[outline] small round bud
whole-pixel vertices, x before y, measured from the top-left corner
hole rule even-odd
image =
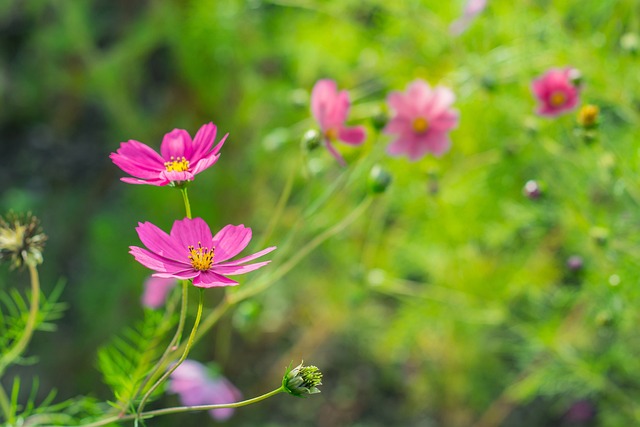
[[[541,185],[537,181],[533,180],[528,180],[525,184],[523,188],[523,194],[530,199],[534,200],[540,198],[543,192]]]
[[[388,114],[383,108],[379,108],[377,112],[371,117],[371,121],[372,125],[377,131],[381,131],[386,125],[389,119]]]
[[[569,257],[566,263],[568,269],[572,271],[577,271],[582,270],[583,266],[584,266],[584,262],[582,257],[578,255],[574,255]]]
[[[288,367],[282,381],[282,386],[285,391],[297,397],[305,397],[310,394],[321,393],[317,386],[322,385],[322,374],[316,366],[303,366],[303,362],[291,370],[291,366]]]
[[[599,113],[600,111],[598,106],[590,104],[582,106],[578,113],[577,119],[577,123],[582,127],[586,129],[597,127],[599,119]]]
[[[574,68],[570,69],[568,75],[569,79],[574,86],[579,87],[583,84],[583,77],[582,73],[578,70]]]
[[[375,194],[384,193],[392,181],[392,177],[387,171],[383,169],[378,165],[374,165],[369,175],[369,187],[371,191]]]
[[[315,129],[309,129],[303,135],[301,143],[303,148],[309,152],[314,150],[320,146],[322,141],[321,135],[319,131]]]

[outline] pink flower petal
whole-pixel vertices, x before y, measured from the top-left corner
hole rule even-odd
[[[277,247],[273,246],[267,248],[248,256],[229,262],[218,264],[224,266],[237,266],[247,262],[251,261],[269,253],[276,249]]]
[[[238,282],[234,281],[214,272],[210,270],[208,271],[201,271],[199,275],[194,278],[193,281],[194,286],[198,287],[207,288],[214,287],[233,286],[238,285]]]
[[[163,278],[167,279],[170,278],[185,280],[195,278],[199,273],[199,271],[194,269],[190,266],[188,267],[190,268],[179,271],[173,271],[170,273],[157,272],[152,274],[152,277]]]
[[[217,131],[217,127],[211,122],[200,127],[192,142],[190,140],[191,150],[188,160],[193,163],[197,162],[210,152],[210,150],[214,143]]]
[[[214,265],[212,270],[219,274],[224,275],[237,275],[247,273],[258,269],[270,263],[272,261],[266,261],[252,264],[238,265]]]
[[[146,145],[134,140],[129,141],[121,144],[120,148],[115,153],[111,153],[110,157],[114,163],[124,171],[137,178],[156,178],[160,171],[164,170],[164,161],[156,152]]]
[[[171,273],[183,270],[190,267],[190,263],[189,265],[162,257],[147,250],[134,246],[130,246],[130,250],[129,253],[133,255],[135,259],[146,267],[157,272],[166,273]]]
[[[164,305],[169,292],[174,288],[177,283],[175,279],[167,279],[163,278],[149,277],[144,283],[144,291],[141,300],[142,306],[149,308],[156,309]]]
[[[192,175],[194,176],[205,170],[211,166],[216,163],[220,156],[219,154],[217,155],[212,152],[212,153],[196,162],[192,169]]]
[[[186,251],[189,246],[198,247],[199,242],[203,247],[212,248],[212,235],[209,227],[202,218],[185,218],[182,220],[176,220],[173,225],[170,234],[171,238]]]
[[[191,138],[188,132],[182,129],[175,129],[164,136],[161,146],[161,154],[165,161],[171,160],[171,158],[178,159],[184,157],[188,159],[191,157],[191,153],[192,147]]]
[[[366,138],[366,133],[364,127],[360,126],[356,127],[343,127],[339,129],[338,135],[338,139],[348,144],[353,145],[358,145],[362,143]]]
[[[324,130],[328,128],[326,121],[327,115],[330,113],[331,107],[337,97],[337,85],[333,80],[323,79],[317,82],[312,89],[311,98],[311,108],[313,116],[320,125],[320,127]]]
[[[227,260],[235,256],[245,249],[252,237],[252,232],[250,228],[245,227],[242,224],[237,226],[232,225],[228,225],[221,229],[213,238],[213,245],[215,249],[214,262],[219,263]]]
[[[163,257],[186,263],[188,263],[188,252],[185,247],[181,246],[178,242],[158,227],[149,222],[139,223],[139,224],[136,230],[141,241],[151,251]]]

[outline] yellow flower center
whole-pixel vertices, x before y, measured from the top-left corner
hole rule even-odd
[[[567,99],[566,95],[562,92],[553,92],[551,95],[550,100],[550,104],[555,107],[559,107],[565,103]]]
[[[414,132],[421,134],[425,133],[429,128],[429,124],[427,120],[426,119],[422,117],[418,117],[413,120],[412,125]]]
[[[325,137],[331,141],[332,141],[336,140],[338,136],[338,132],[337,129],[333,128],[331,128],[325,131]]]
[[[181,172],[188,171],[189,167],[189,162],[184,156],[179,158],[175,158],[174,156],[171,156],[170,161],[165,162],[164,165],[167,172]]]
[[[191,262],[192,267],[196,270],[201,271],[205,271],[210,269],[213,263],[214,257],[214,249],[209,250],[209,248],[203,247],[199,241],[197,249],[193,246],[189,246],[188,249],[190,253],[189,258]]]

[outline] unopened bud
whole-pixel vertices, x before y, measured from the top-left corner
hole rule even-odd
[[[523,194],[530,199],[534,200],[539,198],[543,193],[541,185],[537,181],[533,180],[528,180],[525,184],[523,188]]]
[[[579,87],[583,84],[583,77],[582,73],[578,70],[574,68],[570,69],[568,75],[569,79],[574,86]]]
[[[313,151],[321,145],[322,139],[321,135],[319,131],[315,129],[308,129],[304,134],[301,141],[303,149],[309,151]]]
[[[389,119],[388,114],[384,109],[380,108],[371,118],[371,122],[373,127],[378,131],[381,131],[386,125]]]
[[[599,113],[600,111],[598,106],[590,104],[582,106],[578,113],[577,120],[578,124],[584,128],[589,129],[597,127],[599,119]]]
[[[282,385],[285,391],[297,397],[305,397],[310,394],[321,393],[317,386],[322,385],[322,374],[316,366],[303,366],[303,363],[302,363],[292,369],[290,365],[283,378]]]
[[[374,165],[369,175],[369,187],[374,194],[384,193],[392,181],[392,176],[387,171],[383,169],[378,165]]]

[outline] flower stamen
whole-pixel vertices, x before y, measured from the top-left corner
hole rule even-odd
[[[567,97],[564,92],[556,91],[551,94],[549,101],[552,106],[557,107],[564,105],[567,100]]]
[[[200,271],[204,271],[208,270],[212,267],[213,263],[214,255],[214,248],[210,249],[202,246],[201,242],[198,242],[198,247],[196,248],[191,245],[187,247],[190,253],[189,258],[191,262],[192,267],[196,270]]]
[[[325,136],[328,140],[333,141],[337,140],[338,136],[338,130],[335,128],[330,128],[325,131]]]
[[[189,161],[183,156],[178,158],[171,156],[169,161],[165,162],[164,165],[167,172],[184,172],[189,170]]]
[[[425,118],[421,117],[418,117],[413,120],[412,125],[413,130],[418,134],[422,134],[426,133],[429,128],[429,123]]]

